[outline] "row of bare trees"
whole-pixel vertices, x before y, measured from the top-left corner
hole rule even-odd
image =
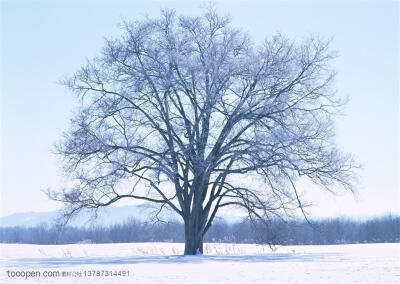
[[[216,221],[205,236],[205,242],[250,243],[264,243],[266,239],[270,242],[283,245],[322,244],[365,243],[388,242],[400,242],[400,216],[388,216],[380,218],[376,218],[361,222],[353,220],[337,218],[314,221],[312,226],[301,220],[286,222],[275,221],[272,225],[273,236],[268,236],[264,226],[247,221],[235,223],[228,223],[222,220]],[[140,222],[132,219],[123,223],[107,227],[79,228],[67,227],[60,233],[59,228],[43,225],[31,228],[10,227],[0,228],[0,242],[11,243],[58,244],[85,242],[96,243],[157,242],[184,242],[184,227],[182,223],[175,222],[152,224]]]

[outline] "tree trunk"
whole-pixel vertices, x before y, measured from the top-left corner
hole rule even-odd
[[[193,218],[188,219],[190,220],[185,221],[185,247],[184,254],[187,255],[194,255],[198,253],[203,253],[203,235],[201,231],[200,229],[199,231],[198,225],[195,219]]]
[[[203,254],[203,238],[205,226],[205,222],[207,219],[208,213],[203,210],[202,206],[207,190],[208,181],[208,177],[204,178],[204,172],[195,177],[192,185],[192,189],[195,193],[193,197],[193,202],[192,209],[188,217],[184,218],[185,228],[185,246],[184,255],[192,255],[200,253]]]

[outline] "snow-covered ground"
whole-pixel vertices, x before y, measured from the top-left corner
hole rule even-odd
[[[276,251],[271,251],[268,246],[237,244],[205,244],[205,255],[189,256],[182,256],[183,244],[171,243],[128,243],[124,244],[83,244],[61,245],[38,245],[0,244],[1,266],[0,283],[400,283],[400,244],[365,244],[318,246],[279,246]],[[9,275],[18,273],[32,276],[36,273],[36,277],[23,278]],[[44,277],[45,273],[50,274],[54,273],[53,277]],[[62,277],[62,272],[70,274]]]

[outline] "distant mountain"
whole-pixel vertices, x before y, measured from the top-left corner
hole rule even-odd
[[[81,227],[83,226],[98,225],[106,226],[124,222],[131,218],[144,222],[152,220],[157,212],[155,209],[146,204],[116,207],[109,207],[100,209],[97,211],[98,215],[97,219],[93,219],[91,211],[85,211],[81,213],[71,221],[70,225]],[[3,217],[0,217],[0,227],[16,226],[31,227],[46,223],[50,225],[54,224],[60,213],[59,211],[50,211],[48,212],[34,212],[18,213]],[[172,212],[164,210],[159,214],[159,218],[165,221],[169,221],[177,219],[178,216]]]
[[[142,222],[150,222],[154,221],[157,210],[146,204],[139,204],[141,205],[136,205],[116,207],[108,207],[97,211],[99,216],[95,219],[91,218],[91,212],[83,212],[72,221],[69,225],[79,227],[96,225],[107,226],[122,223],[132,218]],[[14,226],[27,227],[34,227],[42,224],[46,224],[50,225],[55,223],[55,221],[59,215],[59,211],[50,211],[48,212],[34,212],[18,213],[3,217],[0,217],[0,227],[10,227]],[[163,210],[158,216],[158,218],[164,221],[172,221],[177,220],[181,221],[180,217],[173,211],[169,210]],[[240,221],[242,217],[225,215],[220,217],[229,223]]]
[[[3,217],[0,217],[0,227],[22,226],[27,227],[32,227],[40,224],[49,222],[54,219],[57,215],[57,211],[53,211],[49,212],[34,212],[18,213]]]

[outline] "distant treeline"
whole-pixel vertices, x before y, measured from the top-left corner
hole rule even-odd
[[[290,245],[364,243],[387,242],[400,242],[400,216],[387,216],[364,221],[358,221],[340,218],[314,221],[310,224],[302,220],[292,221],[273,221],[268,228],[259,224],[255,224],[247,220],[237,223],[230,224],[222,220],[215,221],[205,237],[205,242],[254,243],[260,243],[271,242],[275,244]],[[9,243],[52,244],[85,243],[114,243],[137,242],[184,242],[184,233],[182,223],[177,222],[150,224],[131,219],[123,223],[107,227],[100,226],[87,228],[66,227],[62,229],[44,224],[39,226],[30,228],[14,227],[6,227],[0,228],[0,242]]]

